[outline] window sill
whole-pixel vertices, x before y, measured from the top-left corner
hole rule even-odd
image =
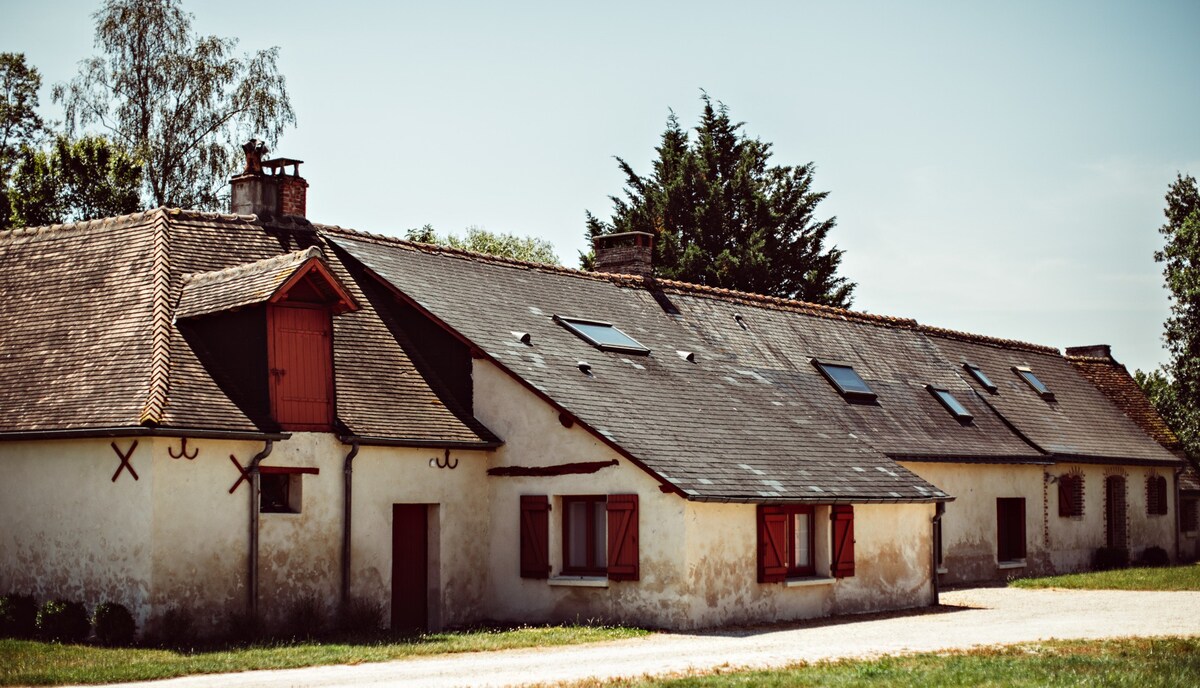
[[[944,567],[939,567],[936,569],[936,573],[940,575],[949,573],[948,568]]]
[[[785,587],[806,587],[832,585],[837,579],[830,577],[813,576],[809,577],[787,579],[785,582]]]
[[[1027,564],[1025,560],[1002,561],[998,562],[998,569],[1003,570],[1025,568]]]
[[[549,586],[605,588],[609,587],[609,583],[608,579],[604,577],[582,576],[558,576],[547,579]]]

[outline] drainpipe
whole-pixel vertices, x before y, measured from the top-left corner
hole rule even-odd
[[[933,590],[933,606],[937,606],[940,602],[940,592],[938,568],[938,545],[940,544],[938,536],[938,530],[940,526],[941,520],[945,512],[945,502],[937,502],[935,508],[935,515],[931,518],[932,548],[931,563]]]
[[[249,603],[249,613],[251,621],[257,623],[258,619],[258,576],[259,506],[260,478],[259,467],[260,462],[269,456],[273,448],[273,440],[267,439],[263,449],[251,459],[248,469],[250,481],[249,557],[248,587]]]
[[[359,451],[359,440],[355,437],[351,442],[351,448],[344,460],[344,502],[341,585],[341,598],[343,614],[349,609],[351,573],[351,550],[352,488],[352,464]]]
[[[1174,470],[1174,497],[1175,531],[1174,535],[1175,563],[1179,563],[1181,556],[1181,492],[1179,484],[1180,477],[1185,468],[1181,467]]]

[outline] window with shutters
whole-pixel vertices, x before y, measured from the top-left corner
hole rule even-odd
[[[997,558],[1000,563],[1023,561],[1026,557],[1025,498],[997,498]]]
[[[1200,521],[1198,521],[1198,500],[1194,498],[1183,498],[1180,504],[1180,525],[1181,531],[1188,533],[1195,533],[1200,525]]]
[[[1168,513],[1167,502],[1167,486],[1165,477],[1158,475],[1151,475],[1146,479],[1147,507],[1147,514],[1152,515],[1164,515]]]
[[[760,505],[757,509],[758,533],[758,582],[777,582],[816,575],[818,569],[817,538],[818,524],[815,507],[807,505]],[[830,508],[830,543],[828,568],[830,575],[841,578],[854,575],[853,509],[848,505],[838,505]]]
[[[1084,513],[1084,484],[1082,475],[1073,473],[1059,476],[1058,481],[1058,512],[1060,517],[1082,517]]]
[[[571,495],[562,497],[557,508],[561,509],[561,543],[562,562],[560,571],[564,576],[606,577],[610,580],[639,581],[639,529],[638,496],[634,494],[613,494],[609,495]],[[521,497],[520,556],[522,578],[548,578],[551,570],[550,562],[549,513],[552,508],[548,496]]]

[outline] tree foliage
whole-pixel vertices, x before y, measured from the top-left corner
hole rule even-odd
[[[406,233],[406,238],[410,241],[440,245],[485,254],[510,258],[518,260],[556,265],[560,262],[552,244],[546,240],[534,237],[523,237],[506,233],[491,232],[476,226],[467,227],[465,238],[449,233],[442,235],[438,234],[432,225],[427,224],[419,229],[409,229]]]
[[[43,121],[36,111],[39,101],[38,94],[41,84],[41,76],[37,69],[26,64],[24,54],[0,52],[0,185],[8,178],[18,153],[22,147],[35,145],[46,128]]]
[[[74,141],[60,136],[47,151],[26,146],[20,151],[7,196],[11,206],[9,219],[13,226],[36,226],[125,214],[140,209],[141,165],[125,152],[102,137],[84,137]]]
[[[1164,336],[1171,359],[1164,369],[1147,375],[1138,370],[1137,379],[1160,412],[1178,435],[1193,458],[1200,459],[1200,192],[1195,178],[1190,175],[1177,174],[1166,195],[1165,214],[1167,221],[1159,230],[1165,239],[1164,248],[1155,253],[1155,261],[1165,264],[1163,272],[1171,303],[1171,313],[1164,325]]]
[[[642,177],[624,159],[616,158],[627,179],[623,197],[611,196],[615,208],[609,222],[587,213],[587,236],[590,240],[601,234],[641,231],[655,235],[654,268],[656,276],[843,307],[850,306],[854,284],[837,275],[843,251],[824,246],[836,219],[815,219],[816,207],[829,193],[812,190],[814,165],[784,166],[770,164],[772,144],[748,137],[743,131],[744,123],[731,121],[726,105],[714,102],[705,93],[703,112],[692,139],[671,112],[650,175]],[[593,255],[584,253],[580,258],[584,268],[592,267]]]
[[[84,61],[77,77],[68,84],[55,85],[54,100],[63,103],[69,134],[94,125],[104,129],[116,143],[144,162],[145,191],[152,204],[217,210],[221,205],[220,191],[238,168],[241,141],[255,134],[273,146],[284,128],[296,122],[283,77],[277,69],[278,47],[243,56],[234,55],[237,39],[195,35],[191,15],[183,10],[178,0],[108,0],[96,14],[96,46],[102,54]]]

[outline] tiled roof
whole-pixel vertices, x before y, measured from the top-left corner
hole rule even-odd
[[[143,426],[252,432],[274,430],[261,418],[252,418],[221,388],[177,328],[174,305],[181,302],[195,314],[208,311],[218,299],[235,306],[279,274],[272,270],[319,254],[316,237],[307,225],[263,227],[255,217],[161,209],[118,218],[0,233],[0,296],[6,305],[0,313],[0,433]],[[334,317],[337,419],[349,434],[418,443],[495,444],[496,438],[476,420],[431,389],[335,260],[328,267],[364,308]],[[229,290],[210,290],[196,299],[181,298],[186,280],[192,287],[224,281]],[[307,231],[306,246],[297,244]]]
[[[323,260],[323,254],[318,246],[253,262],[213,271],[192,274],[184,277],[180,299],[174,313],[176,320],[236,309],[264,302],[270,299],[284,282],[309,260]]]
[[[1167,425],[1124,366],[1109,356],[1102,357],[1073,355],[1069,349],[1066,358],[1072,366],[1098,389],[1119,409],[1151,437],[1168,449],[1177,449],[1180,445],[1179,440]]]
[[[908,491],[873,480],[896,459],[1048,462],[1058,453],[1071,460],[1176,462],[1124,418],[1050,347],[926,327],[910,319],[891,318],[676,282],[577,271],[484,256],[331,227],[317,227],[331,241],[520,378],[694,498],[770,498],[773,494],[794,497],[807,491],[861,497],[892,493],[917,495],[915,476],[905,473]],[[1021,383],[1000,393],[977,392],[958,364],[964,349],[983,366],[1015,376],[1010,366],[1033,364],[1059,392],[1059,401],[1050,406]],[[553,321],[553,315],[610,321],[653,351],[646,357],[597,350]],[[847,404],[810,364],[810,357],[851,363],[879,396],[875,405]],[[926,389],[926,384],[950,390],[975,418],[969,425],[957,422]],[[512,332],[530,333],[530,346],[520,343]],[[580,361],[590,364],[591,376],[579,372]],[[687,362],[678,352],[692,352],[694,362]]]

